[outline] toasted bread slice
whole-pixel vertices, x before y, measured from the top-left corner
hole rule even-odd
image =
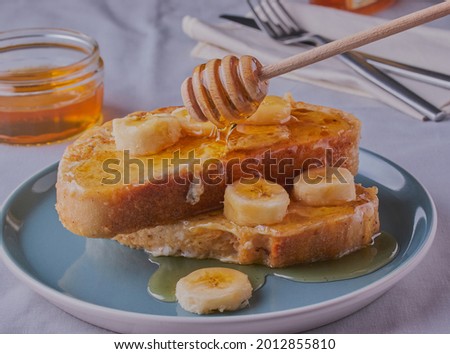
[[[259,174],[284,186],[289,185],[294,175],[310,164],[331,164],[327,157],[327,151],[332,153],[332,160],[343,162],[342,166],[356,174],[358,167],[358,149],[360,133],[360,121],[350,114],[334,109],[298,102],[293,105],[292,114],[294,118],[280,128],[266,126],[261,136],[255,127],[243,133],[235,129],[227,139],[219,139],[215,136],[201,137],[185,136],[176,144],[155,155],[134,157],[116,150],[111,122],[89,130],[66,149],[59,166],[57,185],[57,200],[56,207],[61,221],[66,228],[77,234],[90,237],[112,237],[119,234],[130,233],[149,227],[169,223],[220,208],[226,185],[246,175],[243,160],[247,161],[254,174]],[[172,162],[164,169],[164,161],[170,161],[177,155],[187,157],[191,151],[202,162],[201,167],[194,170],[185,169],[176,171]],[[211,166],[204,161],[220,163],[223,168],[218,168],[213,183],[205,177]],[[113,179],[117,176],[111,172],[111,165],[121,169],[118,180]],[[172,112],[176,107],[168,107],[153,111],[153,113]],[[199,178],[199,182],[191,183],[193,174]],[[149,170],[154,178],[150,178]]]
[[[213,258],[226,262],[242,264],[262,264],[272,267],[283,267],[295,264],[338,258],[346,254],[368,245],[379,228],[377,188],[365,188],[356,184],[357,200],[340,205],[329,207],[312,207],[293,200],[289,206],[287,214],[282,222],[274,225],[250,227],[237,225],[224,217],[221,211],[211,212],[172,224],[143,229],[133,233],[115,236],[115,240],[130,247],[147,249],[153,256],[182,256],[192,258]]]

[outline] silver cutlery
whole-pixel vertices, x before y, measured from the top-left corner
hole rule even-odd
[[[383,58],[358,51],[353,51],[358,53],[368,61],[372,65],[378,68],[397,75],[443,88],[450,89],[450,75],[448,75],[430,70],[425,69],[414,66]],[[223,14],[218,17],[244,25],[245,26],[256,29],[261,30],[256,21],[252,18],[236,15]],[[292,45],[311,46],[315,44],[302,41],[297,42],[299,43],[291,43]]]
[[[303,30],[290,16],[279,0],[275,0],[271,1],[267,0],[246,0],[255,17],[255,19],[261,29],[274,39],[288,45],[303,42],[313,43],[316,47],[330,42],[330,40],[318,35]],[[347,52],[336,56],[343,62],[359,74],[395,97],[399,99],[429,119],[435,121],[440,121],[447,117],[447,113],[441,110],[422,98],[377,68],[368,63],[362,56],[354,52]]]
[[[440,73],[430,70],[420,68],[400,63],[390,60],[367,54],[364,54],[364,58],[371,64],[390,73],[394,73],[400,76],[422,82],[443,88],[450,89],[450,76],[445,74]]]

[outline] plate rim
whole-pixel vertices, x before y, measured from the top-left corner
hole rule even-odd
[[[397,279],[401,279],[414,269],[423,259],[432,245],[437,231],[437,211],[435,203],[431,195],[424,185],[414,176],[398,164],[372,151],[360,147],[359,151],[381,160],[390,165],[416,182],[419,187],[424,191],[431,208],[431,219],[430,226],[424,236],[425,241],[413,256],[403,262],[390,273],[371,283],[349,293],[310,305],[282,310],[246,315],[233,314],[232,316],[209,317],[205,316],[173,316],[161,315],[116,309],[107,306],[91,303],[71,296],[61,292],[35,278],[19,266],[6,251],[4,244],[4,222],[6,218],[7,211],[17,195],[30,183],[53,171],[58,169],[59,161],[53,163],[37,172],[18,185],[6,198],[0,210],[0,257],[11,273],[36,292],[48,300],[49,298],[58,300],[58,305],[51,300],[51,303],[69,313],[64,306],[81,308],[99,313],[121,317],[121,319],[140,321],[154,321],[163,320],[167,323],[179,325],[220,323],[227,324],[235,322],[246,322],[262,320],[269,320],[297,315],[302,315],[342,304],[363,294],[381,294],[392,286]],[[380,290],[375,293],[375,289]]]

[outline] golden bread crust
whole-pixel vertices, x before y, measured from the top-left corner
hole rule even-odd
[[[291,265],[338,258],[371,243],[373,235],[379,231],[378,205],[377,191],[376,187],[366,188],[356,185],[357,200],[335,207],[310,207],[297,202],[291,202],[286,217],[279,225],[249,227],[237,225],[225,218],[220,211],[205,214],[172,224],[143,229],[133,233],[115,236],[115,240],[129,247],[146,249],[155,256],[181,256],[193,258],[214,258],[227,262],[243,264],[262,264],[272,267],[283,267]]]
[[[242,158],[251,158],[259,163],[257,169],[265,178],[268,171],[264,167],[264,155],[270,148],[271,158],[278,160],[289,158],[294,162],[283,174],[276,170],[276,165],[272,165],[270,171],[272,179],[285,186],[290,183],[286,177],[294,170],[301,169],[310,158],[325,163],[326,149],[331,149],[335,161],[342,157],[346,161],[342,164],[356,174],[358,167],[358,150],[360,134],[360,121],[353,116],[339,110],[298,102],[295,107],[299,112],[300,120],[290,126],[292,139],[259,148],[227,152],[224,144],[212,138],[184,138],[175,146],[155,156],[146,156],[147,162],[170,156],[178,149],[185,153],[192,148],[200,158],[215,158],[223,162],[226,167],[221,173],[224,177],[219,184],[213,185],[204,182],[205,170],[198,172],[204,190],[197,203],[188,203],[187,196],[192,190],[190,183],[179,184],[170,173],[167,183],[160,184],[147,180],[142,183],[136,183],[137,176],[132,176],[130,183],[121,183],[110,185],[102,182],[107,175],[101,168],[105,161],[109,159],[123,160],[119,152],[115,150],[114,139],[111,133],[111,121],[89,130],[66,149],[59,166],[57,184],[57,200],[56,207],[61,221],[65,227],[76,234],[89,237],[103,237],[110,238],[120,234],[130,233],[156,225],[167,224],[221,207],[226,184],[242,177],[238,165],[227,164],[231,159]],[[156,109],[153,113],[172,112],[177,106]],[[282,247],[287,241],[273,247]]]

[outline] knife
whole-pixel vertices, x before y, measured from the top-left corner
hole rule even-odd
[[[394,73],[403,77],[426,83],[440,87],[450,89],[450,75],[448,75],[410,65],[405,64],[364,53],[358,52],[361,55],[372,65],[387,72]],[[221,18],[252,28],[260,30],[258,24],[254,19],[248,17],[224,14],[219,16]],[[313,43],[303,42],[302,40],[301,45],[313,45]]]

